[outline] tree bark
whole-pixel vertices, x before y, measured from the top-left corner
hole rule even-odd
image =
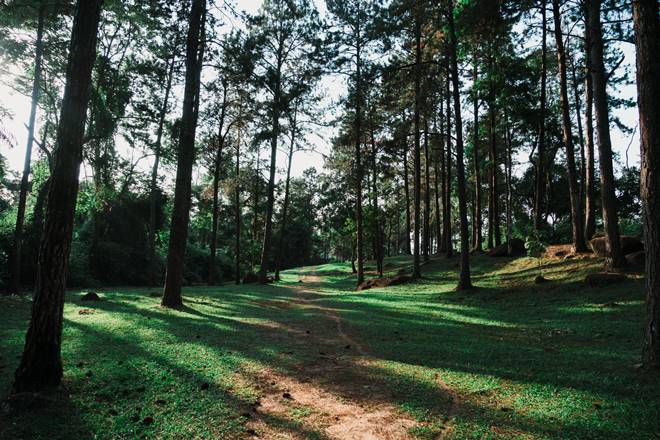
[[[362,127],[361,102],[362,98],[361,57],[361,32],[360,11],[358,5],[357,18],[356,40],[357,46],[356,56],[355,89],[356,96],[354,129],[355,131],[355,166],[356,212],[356,230],[357,286],[360,286],[364,281],[364,254],[363,219],[362,196],[362,188],[363,172],[361,160]]]
[[[287,233],[287,220],[289,200],[290,185],[290,181],[292,162],[295,147],[297,126],[297,108],[294,108],[291,137],[287,166],[287,172],[285,184],[285,190],[283,206],[282,221],[280,232],[280,237],[276,259],[275,280],[280,280],[280,273],[281,257],[283,253],[284,243]]]
[[[404,249],[407,255],[412,255],[411,245],[410,241],[411,235],[411,224],[410,201],[409,181],[408,168],[408,142],[406,137],[404,144],[403,155],[404,182],[404,186],[406,209],[406,234],[404,246]]]
[[[585,17],[585,105],[585,163],[585,204],[585,239],[590,240],[596,231],[595,187],[595,169],[594,146],[593,109],[593,88],[590,64],[591,50],[589,23],[588,17]],[[588,2],[584,2],[588,11]]]
[[[458,73],[457,48],[457,40],[454,23],[453,12],[454,0],[449,0],[450,9],[448,16],[449,39],[451,66],[451,75],[453,88],[454,108],[456,128],[456,148],[457,162],[456,160],[459,206],[461,246],[461,271],[457,290],[466,290],[472,288],[470,269],[470,260],[469,237],[467,214],[467,195],[465,177],[463,135],[460,94],[460,87]]]
[[[430,225],[431,208],[430,191],[430,166],[428,121],[425,117],[424,148],[425,174],[424,212],[424,216],[423,253],[424,262],[428,264],[430,257],[431,236]]]
[[[490,206],[492,211],[491,218],[492,220],[488,227],[493,230],[489,233],[489,240],[492,235],[495,246],[500,246],[501,240],[500,213],[498,175],[499,167],[496,134],[496,114],[494,104],[490,104],[489,115],[490,159],[491,163],[490,170]]]
[[[452,158],[451,138],[452,134],[451,115],[451,92],[450,88],[451,76],[451,62],[448,58],[447,65],[446,92],[446,119],[447,123],[446,132],[446,149],[445,172],[444,214],[444,226],[443,235],[445,242],[444,249],[448,258],[453,256],[452,230],[451,219],[451,211],[452,207],[451,202],[452,182],[451,178]],[[448,57],[451,58],[451,53]]]
[[[594,90],[594,103],[595,107],[600,170],[602,214],[606,236],[606,247],[607,253],[606,264],[614,268],[620,268],[625,266],[625,259],[622,253],[618,222],[617,203],[615,191],[615,184],[612,157],[612,148],[609,123],[609,109],[607,91],[607,80],[603,56],[604,47],[600,15],[601,11],[601,0],[590,0],[589,12],[591,55],[591,73]]]
[[[223,101],[221,109],[218,131],[216,137],[215,148],[216,148],[213,166],[213,195],[212,218],[212,226],[210,242],[210,252],[209,265],[208,284],[213,284],[216,280],[216,264],[218,225],[219,221],[219,210],[220,206],[219,199],[219,193],[220,173],[222,158],[222,152],[225,141],[225,137],[223,133],[223,129],[225,122],[227,102],[227,85],[225,81],[223,85]]]
[[[483,239],[482,235],[481,204],[481,177],[479,149],[480,142],[479,137],[479,99],[476,87],[478,80],[478,66],[476,53],[476,49],[473,55],[473,108],[474,118],[473,141],[473,161],[475,184],[474,214],[473,225],[472,252],[481,252]]]
[[[241,280],[241,268],[240,264],[241,258],[241,223],[242,219],[241,212],[240,196],[241,192],[240,183],[240,154],[241,150],[240,145],[241,141],[240,134],[240,127],[239,129],[239,135],[236,144],[235,173],[236,182],[235,195],[235,284],[240,284]]]
[[[13,392],[39,391],[60,384],[63,371],[61,355],[61,343],[65,286],[76,201],[79,184],[78,179],[81,160],[85,123],[90,93],[91,75],[95,60],[97,36],[102,0],[82,0],[77,3],[75,10],[66,76],[66,82],[57,134],[53,171],[50,180],[45,223],[41,242],[31,318],[20,364],[16,371]]]
[[[184,263],[191,203],[191,193],[192,171],[195,158],[195,136],[197,124],[199,107],[200,80],[204,51],[204,32],[206,12],[206,0],[193,0],[190,12],[186,56],[186,75],[178,159],[176,181],[168,250],[167,267],[164,291],[161,303],[163,307],[180,307],[182,303],[181,289],[183,282]]]
[[[506,228],[507,252],[509,256],[513,256],[512,229],[512,206],[513,202],[512,189],[512,145],[511,132],[507,123],[506,132],[506,171],[505,175],[506,183]]]
[[[660,265],[660,175],[658,167],[660,160],[660,110],[657,105],[660,100],[660,63],[656,60],[660,49],[660,29],[659,8],[657,0],[638,0],[633,3],[633,14],[636,46],[637,50],[637,78],[638,102],[640,118],[641,154],[641,195],[643,208],[644,233],[646,253],[646,319],[643,349],[643,360],[646,367],[658,371],[660,367],[660,273],[658,269]]]
[[[540,231],[543,217],[544,174],[545,158],[545,120],[547,101],[547,25],[547,21],[546,0],[541,0],[542,24],[542,54],[541,77],[540,117],[539,128],[539,135],[537,157],[535,183],[534,227],[536,231]]]
[[[378,185],[377,148],[375,140],[374,129],[373,124],[370,131],[371,149],[372,181],[372,206],[374,214],[374,241],[375,253],[374,257],[377,264],[377,269],[380,277],[383,277],[383,234],[380,215],[378,199]]]
[[[17,293],[21,290],[21,260],[24,222],[27,196],[29,188],[29,177],[31,169],[31,162],[32,150],[34,142],[35,132],[36,113],[38,105],[40,93],[43,50],[43,41],[45,14],[45,5],[43,1],[39,4],[38,15],[37,36],[35,46],[34,73],[32,88],[31,107],[28,125],[28,134],[24,164],[20,186],[12,256],[11,264],[10,285],[10,291]]]
[[[574,148],[568,96],[567,75],[566,57],[564,49],[563,36],[561,25],[561,17],[559,5],[559,0],[552,0],[558,63],[560,72],[560,95],[562,114],[563,136],[563,141],[566,152],[566,163],[570,197],[571,203],[571,212],[573,243],[574,250],[577,252],[583,252],[587,250],[584,234],[584,227],[582,209],[582,202],[579,197],[579,190],[576,172]]]
[[[421,130],[420,122],[421,102],[421,25],[419,15],[419,8],[415,8],[415,55],[414,78],[414,147],[413,151],[414,165],[414,210],[413,253],[413,266],[412,277],[417,278],[421,277],[420,260],[420,237],[421,215]]]
[[[150,278],[152,286],[156,285],[155,271],[156,237],[157,233],[156,228],[157,192],[158,176],[159,168],[162,152],[162,138],[164,130],[164,125],[167,114],[169,99],[172,87],[176,57],[176,52],[173,52],[169,64],[167,81],[165,87],[163,103],[159,113],[159,117],[156,141],[154,148],[154,153],[155,157],[151,172],[150,189],[149,246],[149,260],[152,266]]]

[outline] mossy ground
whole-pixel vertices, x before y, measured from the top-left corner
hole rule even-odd
[[[438,376],[457,394],[460,403],[446,438],[617,439],[648,439],[660,437],[660,379],[638,369],[644,317],[642,276],[632,276],[629,282],[596,289],[585,287],[584,275],[600,270],[602,262],[594,259],[557,260],[525,258],[514,260],[478,256],[473,259],[474,291],[456,292],[457,259],[434,258],[423,268],[424,278],[416,283],[356,293],[350,265],[336,264],[285,271],[282,282],[271,286],[252,285],[184,288],[184,309],[170,310],[159,307],[158,290],[125,288],[101,290],[102,302],[81,302],[78,290],[67,293],[63,341],[64,379],[62,391],[30,400],[22,410],[9,410],[6,404],[0,414],[0,438],[52,439],[59,438],[240,438],[247,435],[250,412],[263,389],[253,380],[260,370],[271,369],[282,375],[296,375],[300,366],[319,361],[319,347],[292,329],[315,329],[328,320],[322,309],[330,310],[341,319],[343,329],[369,353],[370,361],[360,367],[363,375],[387,391],[384,398],[421,422],[410,434],[422,438],[434,438],[442,430],[450,396],[437,386]],[[19,359],[30,312],[29,297],[0,297],[0,394],[6,395]],[[312,429],[305,422],[315,409],[293,405],[289,416],[269,419],[268,424],[303,438],[323,438],[323,429]],[[302,306],[293,300],[300,277],[313,271],[321,279],[305,287],[317,293],[312,301],[321,308]],[[345,352],[344,343],[326,326],[324,351]],[[404,257],[387,260],[391,273],[411,262]],[[551,282],[537,285],[533,280],[540,273]]]

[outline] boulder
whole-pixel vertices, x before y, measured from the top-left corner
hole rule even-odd
[[[607,272],[597,273],[587,275],[585,279],[585,283],[590,287],[606,287],[610,285],[619,283],[624,282],[629,279],[623,274],[619,273]]]
[[[526,250],[524,241],[520,239],[515,238],[511,240],[513,254],[509,255],[508,248],[508,242],[501,245],[491,249],[487,252],[489,256],[494,257],[504,257],[509,256],[514,257],[518,257],[526,255]]]
[[[628,265],[633,266],[644,267],[645,265],[645,251],[641,250],[643,251],[639,251],[631,253],[625,255],[626,263],[627,261]]]
[[[625,255],[645,250],[643,243],[639,238],[623,235],[620,238],[622,253]],[[607,257],[606,246],[606,236],[596,236],[588,243],[596,256],[603,258]]]
[[[97,293],[93,291],[91,291],[84,293],[81,297],[82,302],[83,301],[100,301],[100,299],[101,299]]]

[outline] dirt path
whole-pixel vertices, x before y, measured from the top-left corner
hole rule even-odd
[[[373,361],[362,345],[345,331],[341,319],[334,309],[320,306],[314,300],[319,294],[313,290],[313,285],[324,282],[312,268],[312,273],[303,277],[299,286],[292,287],[294,305],[317,311],[326,320],[317,322],[314,328],[303,330],[308,337],[305,343],[305,350],[319,349],[318,361],[296,365],[294,374],[285,375],[270,369],[258,372],[251,379],[259,385],[262,396],[254,409],[247,429],[251,439],[305,439],[312,438],[342,440],[400,440],[412,438],[409,431],[420,423],[396,407],[386,385],[380,381],[365,374],[364,371]],[[444,428],[437,438],[442,439],[450,432],[450,422],[458,410],[458,399],[447,385],[436,375],[439,387],[443,392],[452,396],[452,403],[447,413]],[[288,329],[301,334],[303,329]]]

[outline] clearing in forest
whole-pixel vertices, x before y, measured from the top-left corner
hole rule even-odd
[[[437,258],[424,268],[425,277],[417,283],[356,292],[350,265],[334,264],[283,272],[283,282],[267,286],[253,285],[185,288],[183,310],[162,309],[153,289],[106,289],[99,291],[100,302],[81,302],[79,292],[68,292],[65,310],[64,343],[65,381],[61,392],[47,395],[17,395],[11,405],[4,404],[0,418],[0,438],[242,438],[285,439],[532,438],[536,439],[653,438],[660,433],[660,381],[637,370],[643,314],[642,277],[632,274],[626,282],[596,289],[585,287],[584,276],[600,269],[602,262],[591,258],[573,260],[521,258],[517,260],[479,256],[474,259],[474,280],[478,288],[471,292],[455,292],[457,259]],[[0,324],[0,392],[6,394],[21,351],[31,301],[26,297],[1,297],[0,304],[6,315]],[[387,270],[394,273],[411,264],[408,258],[387,259]],[[536,276],[543,275],[547,282],[535,285]]]

